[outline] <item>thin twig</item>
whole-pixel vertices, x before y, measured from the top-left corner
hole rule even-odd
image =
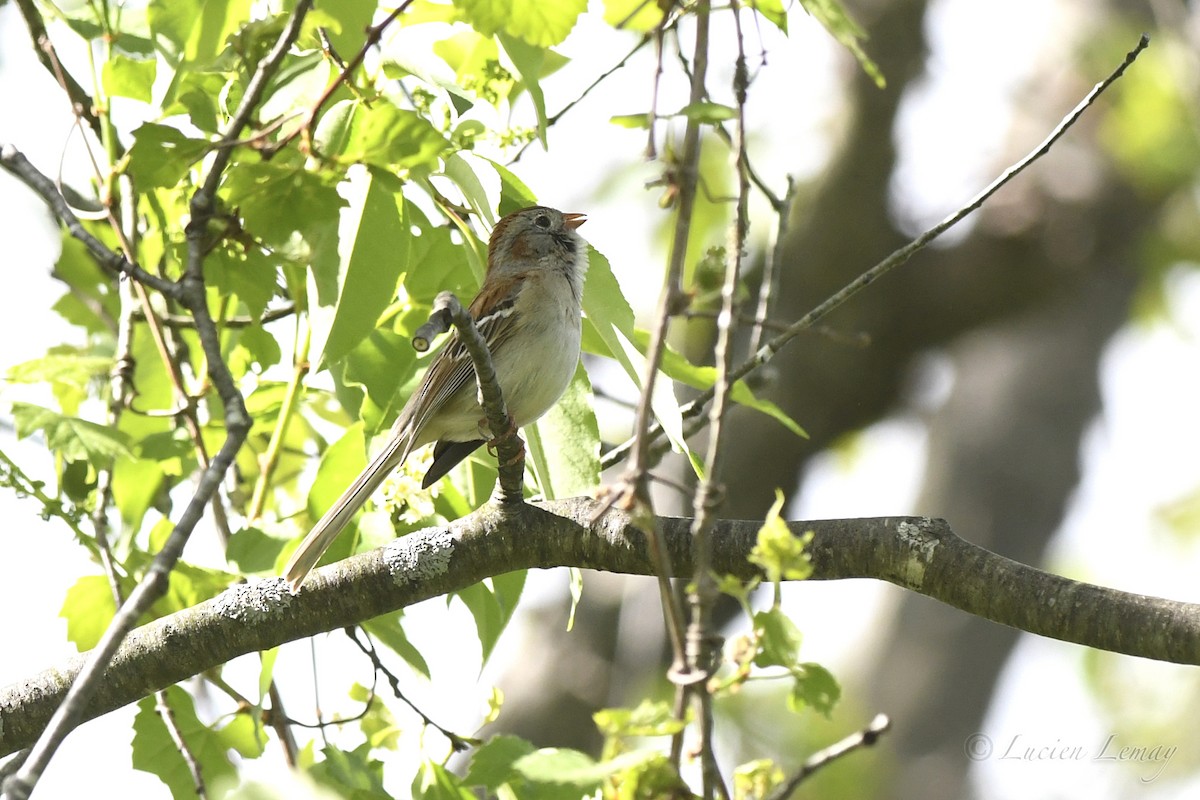
[[[1143,34],[1136,47],[1127,54],[1123,62],[1104,80],[1096,84],[1083,100],[1069,113],[1035,149],[1007,169],[965,205],[860,275],[757,350],[754,355],[731,372],[731,380],[741,379],[770,361],[787,343],[882,276],[905,263],[914,255],[979,208],[1003,186],[1047,153],[1055,142],[1063,136],[1106,89],[1119,78],[1149,44],[1149,37]],[[636,454],[641,446],[637,435],[606,453],[601,462],[602,468],[608,468],[630,454]],[[704,391],[681,409],[684,419],[699,415],[715,394],[711,388]],[[646,431],[644,438],[650,441],[658,439],[664,432],[657,422]]]
[[[383,33],[411,4],[414,0],[404,0],[382,22],[367,29],[363,45],[351,60],[343,66],[339,73],[328,85],[305,115],[305,122],[275,143],[261,147],[265,157],[269,157],[287,145],[303,132],[307,140],[312,138],[311,133],[319,113],[340,85],[348,82],[350,74],[360,66],[371,48],[379,44]]]
[[[732,363],[732,337],[736,296],[749,224],[749,198],[751,183],[745,139],[745,108],[749,84],[739,3],[733,0],[731,4],[737,47],[733,84],[737,114],[732,144],[738,188],[734,219],[730,225],[714,355],[716,374],[714,383],[715,397],[709,413],[709,436],[704,472],[694,496],[692,529],[694,569],[688,600],[691,613],[687,642],[688,668],[709,678],[714,660],[711,613],[718,592],[712,569],[712,530],[715,512],[724,496],[722,479],[725,427],[724,423],[732,382],[728,378]],[[720,775],[713,748],[712,698],[706,680],[692,687],[700,733],[703,797],[708,800],[717,795],[727,798],[729,793]]]
[[[647,44],[652,38],[645,34],[630,51],[613,66],[602,73],[576,97],[557,112],[547,118],[545,127],[549,128],[558,122],[577,105],[581,102],[598,86],[618,71],[626,66],[629,60]],[[535,140],[531,139],[523,144],[509,162],[510,166],[518,161]]]
[[[348,626],[344,630],[347,635],[371,661],[375,674],[383,674],[391,687],[393,694],[419,716],[425,725],[434,728],[449,740],[455,752],[463,752],[478,744],[478,741],[455,733],[445,728],[434,721],[409,699],[401,690],[398,677],[384,665],[370,636],[364,631],[366,642],[361,642],[357,635],[358,627]]]
[[[111,250],[89,232],[75,214],[54,182],[30,163],[26,157],[11,144],[0,143],[0,166],[23,182],[47,203],[56,218],[66,226],[71,235],[82,243],[101,267],[118,276],[128,276],[172,298],[178,298],[182,292],[180,286],[171,280],[150,273]]]
[[[231,317],[221,321],[221,327],[228,329],[237,329],[267,324],[291,316],[297,312],[294,302],[289,302],[276,308],[267,309],[259,319],[248,317]],[[195,323],[191,316],[175,314],[163,314],[158,316],[163,325],[175,329],[194,329]],[[144,313],[135,311],[135,319],[145,319]]]
[[[17,0],[16,4],[28,28],[35,53],[42,64],[54,77],[66,94],[71,103],[73,111],[77,118],[84,119],[98,139],[103,138],[101,124],[94,107],[94,101],[85,89],[68,73],[61,69],[57,53],[47,31],[44,21],[33,0]]]
[[[194,792],[200,800],[206,800],[208,796],[206,785],[199,763],[184,738],[180,729],[173,710],[168,701],[166,691],[155,692],[155,709],[168,732],[173,743],[183,758],[192,780]]]
[[[773,240],[767,250],[760,282],[757,307],[755,313],[755,323],[751,333],[749,352],[756,352],[760,347],[764,331],[768,328],[772,302],[779,284],[783,246],[786,239],[785,233],[790,223],[792,204],[795,194],[795,182],[789,175],[784,196],[775,207],[777,217]]]
[[[800,784],[818,770],[861,748],[873,746],[878,740],[880,736],[890,729],[891,721],[885,714],[878,714],[867,727],[820,751],[809,757],[795,774],[769,795],[767,800],[785,800],[798,788]]]

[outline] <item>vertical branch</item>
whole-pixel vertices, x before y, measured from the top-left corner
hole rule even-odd
[[[731,335],[734,325],[734,304],[748,227],[748,209],[750,177],[745,141],[745,106],[749,81],[738,0],[732,0],[731,9],[735,25],[737,52],[733,81],[737,115],[732,144],[734,165],[738,183],[735,217],[730,227],[714,355],[716,364],[715,396],[709,415],[709,433],[704,474],[695,494],[692,529],[694,567],[693,588],[688,599],[691,614],[687,639],[688,670],[704,675],[705,680],[691,684],[701,740],[702,793],[706,800],[717,794],[728,798],[713,752],[712,707],[707,678],[711,677],[720,643],[713,640],[711,614],[717,595],[717,587],[711,570],[712,550],[711,534],[715,511],[724,496],[721,453],[725,429],[723,424],[728,403],[731,383],[729,376],[732,363]]]
[[[761,345],[765,330],[765,323],[770,317],[772,302],[779,284],[779,265],[781,260],[785,233],[790,222],[792,203],[795,193],[795,181],[789,176],[785,196],[774,206],[777,215],[776,228],[765,256],[748,352],[757,352]]]
[[[668,634],[673,653],[673,663],[668,675],[680,688],[688,679],[683,611],[672,589],[669,577],[673,572],[653,508],[648,485],[648,440],[646,435],[651,423],[653,395],[671,318],[685,301],[681,285],[697,188],[700,151],[700,122],[688,117],[685,127],[682,148],[676,169],[678,208],[667,269],[655,316],[642,378],[642,387],[635,418],[633,454],[618,491],[622,504],[630,509],[635,523],[646,532],[652,561],[654,565]],[[706,96],[705,81],[708,56],[710,2],[701,0],[695,8],[696,28],[690,103],[698,103]],[[672,759],[677,765],[681,757],[683,739],[677,734],[672,741]],[[681,687],[676,696],[676,713],[682,717],[684,710],[684,695]],[[657,63],[661,65],[661,46]]]

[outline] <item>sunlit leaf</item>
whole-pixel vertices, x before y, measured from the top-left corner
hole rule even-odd
[[[800,631],[780,608],[772,608],[768,610],[757,612],[753,617],[754,630],[758,643],[758,651],[754,659],[754,665],[761,667],[779,666],[790,668],[797,663],[802,637]]]
[[[310,768],[308,774],[320,784],[336,791],[341,797],[384,798],[390,797],[383,787],[383,763],[369,755],[372,747],[369,743],[365,743],[352,750],[331,745],[324,747],[321,751],[325,758]]]
[[[737,110],[732,107],[709,101],[700,101],[685,106],[678,111],[676,115],[685,117],[704,124],[713,124],[737,118]]]
[[[455,593],[467,607],[474,618],[481,647],[483,661],[486,662],[501,634],[514,613],[525,579],[524,570],[492,578],[489,582],[481,582]]]
[[[466,775],[461,782],[468,786],[481,786],[493,793],[498,787],[512,779],[515,773],[513,764],[519,759],[533,752],[536,748],[530,742],[512,735],[493,736],[473,753]]]
[[[458,778],[443,766],[426,760],[421,765],[412,784],[412,798],[423,800],[477,800],[475,794],[462,787]]]
[[[197,66],[211,63],[223,50],[227,38],[241,27],[249,17],[252,0],[170,0],[150,3],[148,17],[151,31],[175,61]]]
[[[487,36],[499,33],[505,33],[521,39],[534,47],[548,47],[563,41],[573,28],[579,16],[587,7],[587,0],[557,0],[553,2],[542,2],[538,0],[455,0],[455,6],[462,10],[467,20],[481,33]]]
[[[635,708],[616,708],[604,709],[593,714],[593,719],[601,733],[607,738],[620,737],[645,737],[674,735],[685,728],[685,722],[676,717],[670,705],[663,701],[644,700]]]
[[[649,128],[650,122],[650,115],[647,113],[634,114],[616,115],[610,117],[610,122],[624,128],[639,129],[645,129]]]
[[[244,757],[256,757],[261,754],[264,739],[248,715],[237,715],[224,724],[205,725],[198,719],[191,696],[178,687],[170,687],[165,692],[173,723],[187,746],[188,752],[210,785],[232,780],[237,773],[228,754],[231,749]],[[191,772],[156,707],[156,699],[151,695],[139,701],[133,726],[132,761],[134,768],[155,775],[170,788],[173,798],[195,797],[194,782]]]
[[[591,385],[581,363],[571,383],[556,405],[532,426],[527,426],[525,430],[540,489],[547,499],[564,498],[593,491],[600,482],[600,441]]]
[[[206,141],[190,138],[174,127],[145,122],[133,132],[134,142],[129,151],[128,171],[142,189],[157,187],[171,188],[177,185],[209,147]]]
[[[152,505],[162,488],[165,477],[163,470],[158,462],[149,458],[118,458],[113,467],[112,489],[113,499],[120,512],[123,524],[128,528],[137,529],[146,513]]]
[[[323,156],[346,163],[364,163],[396,170],[404,170],[419,167],[434,168],[439,157],[450,147],[448,141],[418,112],[399,108],[388,102],[379,101],[368,106],[360,100],[344,100],[332,107],[322,117],[316,133],[317,146]]]
[[[865,31],[849,16],[839,0],[800,0],[802,7],[828,31],[836,40],[850,51],[865,72],[879,88],[884,88],[886,84],[885,78],[877,65],[862,48],[862,43],[866,37]]]
[[[16,402],[11,405],[18,438],[24,438],[37,431],[41,431],[49,448],[68,460],[85,460],[97,465],[107,464],[113,458],[131,455],[129,439],[122,432],[77,417],[67,416],[33,404]]]
[[[645,0],[604,0],[604,19],[606,23],[615,27],[619,26],[624,30],[629,30],[645,33],[651,31],[659,25],[663,17],[663,9],[661,3]]]
[[[538,138],[544,148],[547,144],[547,117],[544,94],[540,82],[543,72],[546,51],[530,44],[522,39],[501,34],[499,38],[506,52],[521,75],[524,86],[528,91],[533,102],[537,121]]]
[[[821,665],[814,663],[802,663],[793,672],[793,687],[788,699],[788,703],[792,710],[797,711],[804,707],[809,707],[828,718],[841,696],[841,687],[832,674]]]
[[[68,640],[74,643],[80,652],[94,648],[111,622],[116,610],[112,589],[106,577],[98,575],[86,575],[78,579],[67,591],[59,616],[66,620]]]
[[[117,96],[130,98],[149,103],[152,99],[152,87],[155,79],[157,62],[153,59],[135,59],[115,54],[103,63],[101,80],[106,93],[111,96]]]
[[[402,626],[403,611],[397,611],[374,618],[361,624],[364,629],[377,641],[400,656],[416,671],[428,679],[431,675],[429,667],[419,650],[412,644]]]
[[[812,574],[811,559],[804,548],[812,540],[812,532],[807,532],[803,537],[794,535],[780,515],[784,504],[784,494],[777,488],[775,501],[769,510],[763,525],[758,532],[756,543],[747,560],[763,569],[768,581],[776,583],[782,580],[805,580]]]
[[[402,203],[398,205],[395,181],[373,171],[351,182],[350,205],[343,211],[339,239],[342,260],[340,296],[332,322],[324,341],[323,358],[327,363],[340,360],[374,330],[379,316],[394,299],[401,272],[408,260],[410,233],[402,215]]]

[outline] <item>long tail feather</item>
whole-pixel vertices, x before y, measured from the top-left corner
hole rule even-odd
[[[292,555],[284,571],[284,576],[294,593],[298,591],[304,580],[333,541],[354,515],[390,473],[406,459],[411,449],[411,441],[409,436],[395,436],[330,508],[312,529]]]

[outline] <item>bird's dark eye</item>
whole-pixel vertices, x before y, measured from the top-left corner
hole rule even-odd
[[[543,229],[548,229],[551,224],[550,218],[544,214],[539,214],[534,221],[536,226]]]

